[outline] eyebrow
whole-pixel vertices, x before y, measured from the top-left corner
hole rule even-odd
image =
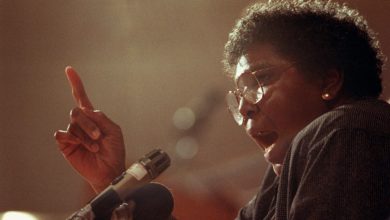
[[[266,62],[260,62],[258,63],[257,63],[252,66],[248,69],[248,72],[258,71],[257,70],[268,68],[273,66],[270,63]]]

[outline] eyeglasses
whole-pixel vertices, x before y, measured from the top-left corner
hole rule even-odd
[[[237,124],[240,126],[244,124],[244,116],[240,113],[239,106],[243,98],[251,104],[256,104],[260,101],[270,85],[274,83],[279,79],[282,74],[291,68],[296,64],[292,62],[292,64],[280,66],[275,66],[264,68],[250,72],[246,72],[241,75],[236,81],[236,85],[237,89],[233,91],[229,91],[226,96],[226,100],[228,108]]]

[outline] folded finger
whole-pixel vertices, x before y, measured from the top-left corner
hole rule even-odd
[[[120,126],[118,125],[105,115],[102,111],[96,110],[82,109],[82,110],[87,117],[93,120],[96,124],[101,130],[103,132],[106,134],[109,134],[113,132],[116,132],[120,131]]]
[[[69,157],[78,150],[80,150],[81,144],[80,146],[80,141],[72,135],[66,131],[58,130],[54,135],[56,140],[59,148],[63,155],[68,158]]]
[[[54,136],[57,142],[65,144],[79,144],[81,143],[79,139],[74,136],[66,131],[60,130],[59,130],[54,133]]]
[[[95,122],[88,117],[84,113],[80,108],[76,107],[77,108],[72,109],[70,113],[70,116],[72,123],[76,123],[92,140],[97,140],[100,138],[101,134],[101,132],[99,128]]]
[[[99,149],[99,145],[89,138],[89,136],[77,125],[79,124],[71,123],[70,123],[67,129],[67,131],[80,140],[81,144],[88,150],[91,152],[97,152]]]

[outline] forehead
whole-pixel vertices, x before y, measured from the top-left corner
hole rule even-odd
[[[252,71],[270,66],[279,65],[289,63],[275,52],[274,46],[267,44],[255,44],[250,46],[246,54],[242,55],[239,60],[236,66],[236,72],[235,70],[234,80],[236,80],[245,72]]]

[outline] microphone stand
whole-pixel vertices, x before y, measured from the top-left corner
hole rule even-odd
[[[141,187],[155,178],[169,167],[170,163],[170,158],[165,152],[160,149],[154,149],[143,157],[137,162],[119,176],[113,180],[111,184],[84,207],[67,218],[67,220],[110,220],[113,212],[114,213],[116,208],[121,207],[129,198],[133,194]],[[151,189],[160,190],[162,189],[156,185]],[[123,219],[129,219],[128,217]],[[168,193],[170,195],[169,190]]]
[[[93,212],[92,211],[92,207],[89,205],[86,206],[78,211],[74,213],[69,217],[65,220],[94,220],[95,217]]]

